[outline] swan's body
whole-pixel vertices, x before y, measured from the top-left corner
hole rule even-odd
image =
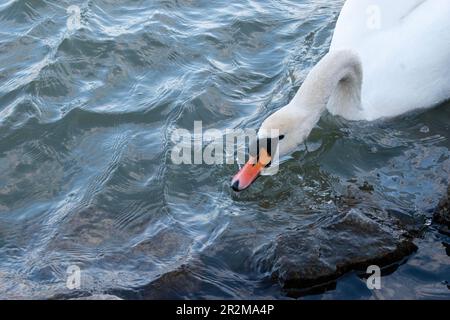
[[[360,58],[363,68],[363,78],[361,98],[361,112],[356,116],[343,110],[341,106],[331,104],[327,107],[331,112],[352,120],[372,120],[384,117],[393,117],[412,110],[431,107],[450,97],[450,0],[350,0],[345,3],[338,20],[331,45],[330,52],[342,49],[354,51]]]
[[[264,121],[258,134],[258,139],[279,140],[277,144],[277,156],[282,156],[292,151],[305,140],[326,109],[331,113],[352,120],[372,120],[389,117],[394,117],[409,111],[431,107],[450,98],[450,0],[347,0],[338,19],[329,52],[311,71],[296,95],[289,104],[272,115]],[[248,187],[256,176],[254,165],[245,167],[234,178],[232,183],[234,190],[242,190]],[[274,129],[279,131],[279,137],[271,136]],[[264,164],[258,164],[257,168],[264,168]],[[259,159],[250,159],[254,162]]]

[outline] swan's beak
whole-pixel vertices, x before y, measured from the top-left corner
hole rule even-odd
[[[271,161],[271,157],[266,149],[261,149],[260,152],[259,157],[252,156],[242,169],[235,175],[231,182],[231,188],[237,192],[242,191],[248,188],[260,175],[262,171]]]

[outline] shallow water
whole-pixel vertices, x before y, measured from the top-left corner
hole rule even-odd
[[[285,162],[278,175],[261,178],[249,191],[235,195],[228,184],[238,165],[175,165],[170,161],[171,133],[178,128],[192,129],[194,121],[202,120],[204,128],[256,128],[268,114],[288,103],[311,68],[327,50],[342,1],[315,0],[281,1],[174,1],[77,1],[13,0],[0,2],[0,298],[43,298],[80,296],[97,293],[112,293],[124,298],[289,298],[287,294],[262,266],[258,256],[264,255],[264,248],[286,232],[312,230],[333,218],[336,197],[344,195],[349,186],[361,187],[366,182],[372,186],[371,203],[356,204],[361,211],[376,208],[412,225],[425,227],[415,241],[419,251],[403,260],[383,277],[383,290],[370,291],[356,272],[347,273],[328,291],[301,295],[306,298],[366,299],[407,298],[450,298],[449,238],[437,232],[435,225],[428,226],[433,210],[447,188],[450,169],[449,104],[386,121],[350,122],[324,115],[306,143]],[[68,290],[66,269],[73,264],[82,270],[81,289]],[[75,3],[81,10],[81,29],[66,24],[71,15],[66,9]]]

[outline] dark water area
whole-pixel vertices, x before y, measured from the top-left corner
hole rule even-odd
[[[335,23],[344,1],[313,0],[247,1],[156,0],[96,1],[4,0],[0,2],[0,299],[29,298],[67,298],[106,293],[129,299],[173,298],[326,299],[450,299],[450,238],[432,218],[437,204],[446,195],[450,170],[450,103],[393,119],[373,122],[351,122],[325,114],[304,145],[285,162],[277,175],[260,178],[250,190],[236,195],[228,185],[238,165],[174,165],[170,155],[174,144],[170,136],[177,128],[192,129],[194,121],[202,121],[204,129],[255,128],[274,111],[288,103],[312,67],[327,52]],[[368,290],[364,275],[364,262],[383,263],[382,289]],[[81,286],[73,291],[67,287],[67,268],[75,265],[81,269]],[[80,26],[73,28],[70,5],[79,7]]]

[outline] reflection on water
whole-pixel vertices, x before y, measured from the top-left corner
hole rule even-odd
[[[267,115],[289,102],[310,69],[327,50],[335,22],[343,1],[308,0],[290,1],[190,1],[186,0],[132,1],[88,1],[15,0],[0,4],[0,298],[30,297],[35,298],[66,297],[108,292],[126,298],[286,298],[286,293],[257,258],[282,235],[298,231],[299,238],[330,223],[340,209],[339,198],[347,197],[349,188],[366,190],[351,206],[373,216],[377,213],[394,217],[408,229],[423,225],[447,188],[450,167],[448,134],[450,119],[448,105],[386,121],[353,123],[325,115],[306,143],[285,162],[277,176],[261,178],[249,191],[237,195],[229,190],[229,180],[238,167],[222,165],[175,165],[170,161],[171,133],[178,128],[192,129],[194,120],[202,121],[205,129],[256,128]],[[449,298],[448,237],[437,233],[433,226],[424,229],[415,242],[420,249],[384,278],[384,290],[371,292],[357,273],[349,272],[339,279],[334,290],[305,298]],[[66,288],[67,266],[78,265],[82,271],[81,288],[72,292]],[[80,7],[81,29],[73,30],[67,28],[69,4]]]

